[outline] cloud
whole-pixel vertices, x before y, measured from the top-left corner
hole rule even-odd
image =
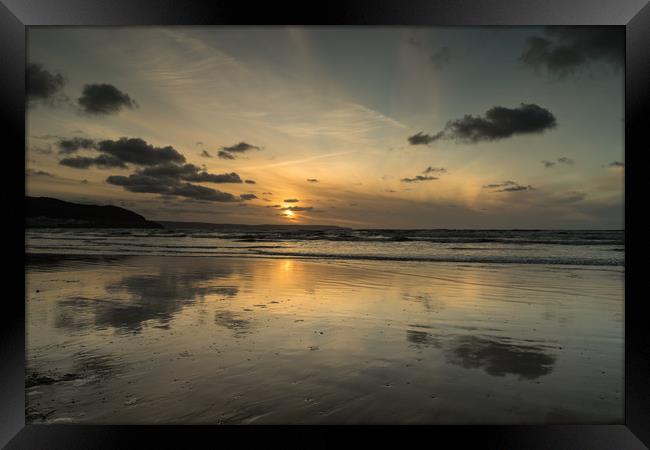
[[[491,189],[500,187],[517,185],[517,183],[509,180],[510,181],[505,181],[501,183],[497,184],[492,184],[484,185],[483,188],[486,189]]]
[[[57,143],[59,149],[59,154],[69,154],[74,153],[81,149],[96,149],[96,142],[92,139],[77,137],[68,139],[60,139]]]
[[[91,114],[117,114],[124,108],[135,108],[137,104],[129,95],[121,91],[114,86],[109,84],[85,84],[81,97],[78,98],[78,103],[84,113]]]
[[[299,202],[299,199],[291,198],[292,199],[288,199],[282,200],[286,203],[294,203]]]
[[[485,189],[489,189],[493,192],[511,192],[528,191],[535,190],[534,186],[528,185],[521,185],[514,181],[509,180],[501,183],[490,184],[482,186]]]
[[[155,178],[179,181],[209,182],[214,183],[242,183],[242,180],[236,172],[220,174],[212,174],[192,164],[179,165],[169,163],[151,167],[148,167],[135,173],[143,175],[150,176]]]
[[[439,177],[435,177],[418,175],[413,178],[403,178],[399,181],[408,183],[415,182],[426,181],[437,180],[438,178]]]
[[[230,153],[226,151],[221,150],[219,151],[218,152],[218,157],[222,159],[226,159],[233,160],[235,159],[235,156]]]
[[[259,146],[252,145],[242,141],[238,143],[231,146],[225,146],[220,149],[218,153],[218,156],[223,159],[236,159],[236,154],[240,154],[252,150],[261,150]]]
[[[576,162],[575,161],[567,157],[560,157],[556,159],[559,163],[568,165],[572,165]]]
[[[625,167],[625,164],[622,162],[618,161],[614,161],[609,164],[609,167]]]
[[[431,55],[431,62],[437,69],[441,69],[448,65],[450,61],[450,52],[448,47],[442,47]]]
[[[419,133],[407,139],[413,145],[429,144],[441,139],[452,139],[472,144],[484,141],[493,141],[511,137],[517,134],[541,133],[549,129],[556,127],[557,123],[553,114],[546,109],[535,104],[521,104],[516,108],[511,108],[496,106],[490,109],[485,113],[485,117],[466,115],[462,118],[447,122],[445,129],[433,135]]]
[[[445,173],[448,171],[444,168],[435,168],[430,166],[426,168],[422,173],[426,174],[433,173]]]
[[[314,211],[314,208],[312,207],[291,206],[290,206],[286,207],[281,208],[282,211],[292,211],[296,212],[303,211]]]
[[[312,179],[308,179],[305,181],[312,183],[316,183],[320,181],[318,179],[310,178]]]
[[[556,164],[555,162],[543,160],[541,162],[545,167],[546,168],[551,168],[555,166]]]
[[[236,173],[213,174],[192,164],[178,164],[174,162],[165,162],[157,165],[153,165],[137,170],[128,176],[109,176],[106,180],[109,184],[118,185],[131,192],[142,193],[154,193],[172,197],[178,196],[201,201],[234,202],[256,198],[246,194],[238,198],[232,194],[203,186],[190,183],[188,182],[233,183],[243,183],[241,177]]]
[[[100,155],[96,157],[83,157],[79,156],[77,157],[65,158],[59,161],[59,164],[62,165],[78,169],[87,169],[92,166],[95,166],[101,168],[127,168],[127,165],[119,159],[109,155]]]
[[[178,183],[170,182],[169,179],[162,179],[138,173],[127,176],[110,176],[105,180],[110,184],[121,186],[128,191],[136,193],[153,193],[171,196],[178,196],[198,200],[221,202],[234,202],[239,201],[234,195],[206,187],[189,183]]]
[[[26,70],[26,93],[29,102],[39,102],[53,106],[57,103],[67,99],[62,91],[66,81],[60,73],[52,73],[47,70],[39,63],[28,63]]]
[[[244,180],[245,183],[250,184],[256,184],[256,182],[255,181],[250,179],[248,179]]]
[[[206,150],[202,150],[202,152],[200,154],[201,157],[210,158],[212,158],[212,155]]]
[[[425,134],[421,132],[419,132],[412,136],[408,137],[408,142],[412,145],[427,145],[443,137],[445,133],[441,132],[437,133],[434,135]]]
[[[516,185],[518,186],[507,187],[501,190],[493,191],[496,192],[514,192],[519,191],[534,190],[534,188],[530,185],[524,186],[520,185]]]
[[[240,197],[243,200],[248,200],[257,199],[258,197],[254,194],[241,194]]]
[[[625,34],[617,27],[573,27],[546,27],[544,31],[545,37],[536,36],[529,38],[519,60],[538,71],[544,69],[547,73],[562,77],[575,73],[593,63],[599,61],[610,65],[618,70],[623,67],[625,52]]]
[[[436,173],[445,173],[447,172],[445,168],[437,168],[429,166],[424,170],[422,172],[424,175],[418,175],[412,178],[403,178],[399,181],[408,183],[424,181],[430,181],[439,179],[438,177],[434,177],[427,174]]]
[[[97,150],[101,152],[115,157],[126,163],[130,163],[135,165],[150,166],[167,163],[184,163],[186,158],[171,146],[161,147],[156,147],[139,138],[129,138],[123,137],[117,140],[106,140],[100,141],[97,145]]]
[[[31,169],[27,169],[25,172],[26,177],[27,176],[40,176],[51,177],[55,177],[54,175],[48,172],[40,170]]]

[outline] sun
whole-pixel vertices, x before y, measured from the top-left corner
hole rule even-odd
[[[288,210],[286,211],[285,212],[285,216],[290,219],[293,219],[295,217],[295,213],[293,211],[289,210]]]

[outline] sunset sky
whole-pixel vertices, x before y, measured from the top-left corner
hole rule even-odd
[[[604,28],[477,27],[473,28],[336,27],[200,27],[76,28],[32,27],[28,31],[26,195],[53,197],[76,202],[120,205],[151,219],[253,224],[270,223],[326,224],[360,228],[622,228],[624,196],[624,42],[621,30]]]

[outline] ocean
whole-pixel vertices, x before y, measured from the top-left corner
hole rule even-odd
[[[320,231],[304,230],[257,230],[218,232],[182,228],[157,230],[99,229],[46,229],[30,230],[26,236],[28,253],[160,255],[263,257],[284,257],[414,261],[600,266],[624,266],[624,231],[548,230],[541,231],[515,230],[359,230],[337,229]]]

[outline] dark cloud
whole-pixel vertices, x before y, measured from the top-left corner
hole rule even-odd
[[[625,164],[622,162],[618,161],[614,161],[609,164],[609,167],[625,167]]]
[[[437,133],[434,135],[425,134],[421,132],[419,132],[412,136],[408,137],[408,142],[412,145],[427,145],[443,137],[445,133],[441,132]]]
[[[78,103],[83,112],[90,114],[114,114],[118,113],[124,108],[135,108],[137,104],[129,95],[121,91],[114,86],[109,84],[85,84],[81,97],[78,98]]]
[[[148,167],[137,172],[139,174],[156,178],[168,180],[169,182],[178,181],[211,182],[212,183],[242,183],[240,176],[236,173],[212,174],[192,164],[177,165],[169,163],[151,167]]]
[[[234,202],[239,201],[245,197],[238,198],[231,194],[188,182],[233,183],[243,183],[238,173],[213,174],[192,164],[180,164],[166,163],[141,169],[128,176],[109,176],[106,181],[111,184],[118,185],[131,192],[146,193],[155,193],[168,196],[178,196],[196,200],[224,202]]]
[[[535,190],[535,188],[530,185],[521,185],[514,181],[509,180],[501,183],[490,184],[482,186],[485,189],[489,189],[493,192],[507,192],[530,191]]]
[[[443,130],[433,135],[419,133],[407,139],[413,145],[426,145],[441,139],[451,139],[468,143],[477,143],[483,141],[493,141],[511,137],[517,134],[541,133],[549,129],[556,127],[557,123],[553,114],[546,109],[535,104],[522,104],[518,108],[511,108],[499,106],[491,108],[485,113],[485,117],[466,115],[460,119],[449,121]]]
[[[207,150],[203,150],[200,154],[200,156],[207,158],[212,158],[212,154],[211,156],[210,154]]]
[[[256,182],[255,181],[250,179],[248,179],[244,180],[245,183],[250,184],[256,184]]]
[[[320,181],[317,179],[313,179],[313,178],[312,179],[308,179],[305,181],[312,183],[316,183]]]
[[[232,160],[237,158],[236,154],[240,154],[252,150],[260,150],[260,147],[253,145],[247,143],[242,141],[234,145],[221,147],[218,153],[219,158]]]
[[[110,184],[121,186],[128,191],[138,193],[152,193],[161,194],[169,196],[178,196],[198,200],[221,202],[234,202],[239,201],[234,195],[206,187],[189,183],[181,183],[169,182],[169,179],[162,179],[137,173],[127,176],[109,176],[106,181]]]
[[[26,93],[29,102],[41,102],[52,106],[65,99],[62,91],[66,81],[63,76],[59,73],[54,74],[45,69],[40,63],[28,63],[26,70]]]
[[[426,174],[435,173],[445,173],[448,171],[444,168],[435,168],[430,166],[426,168],[422,173]]]
[[[450,60],[450,52],[448,47],[442,47],[431,55],[431,62],[437,69],[441,69],[448,65]]]
[[[60,139],[57,143],[59,149],[59,154],[69,154],[74,153],[81,149],[96,149],[96,142],[92,139],[77,137],[68,139]]]
[[[28,169],[24,172],[26,176],[38,176],[53,177],[55,176],[50,173],[45,171],[32,169]]]
[[[437,180],[438,178],[439,177],[426,176],[418,175],[413,178],[403,178],[399,181],[410,183],[415,182],[426,181]]]
[[[284,207],[280,209],[283,211],[313,211],[314,209],[315,208],[311,207],[291,206],[287,207]]]
[[[266,195],[271,195],[274,193],[270,192],[264,192],[261,194]]]
[[[292,199],[288,199],[282,200],[286,203],[294,203],[299,202],[299,199],[291,198]]]
[[[119,159],[109,155],[100,155],[96,157],[83,157],[79,156],[77,157],[65,158],[59,161],[59,164],[70,167],[80,169],[87,169],[92,166],[95,166],[101,168],[127,168],[126,164]]]
[[[115,157],[126,163],[144,166],[151,166],[168,163],[184,163],[186,158],[171,146],[161,147],[156,147],[139,138],[129,138],[123,137],[117,140],[106,140],[100,141],[97,145],[97,150],[101,152]]]
[[[496,184],[492,184],[484,185],[483,188],[486,189],[492,189],[507,186],[512,186],[517,185],[517,183],[513,181],[508,180],[501,183]]]
[[[124,167],[128,164],[143,166],[153,166],[164,164],[185,162],[185,157],[170,146],[159,148],[151,145],[139,138],[129,138],[123,137],[117,140],[104,140],[97,142],[91,139],[82,138],[62,139],[57,142],[61,153],[67,154],[73,153],[81,149],[91,149],[103,153],[99,157],[93,158],[83,157],[61,159],[60,164],[78,168],[87,168],[94,165],[101,165],[107,167]]]
[[[252,145],[245,142],[240,142],[236,144],[228,147],[222,147],[221,150],[231,153],[241,153],[246,152],[252,150],[260,150],[259,146]]]
[[[507,187],[501,190],[494,191],[497,192],[514,192],[519,191],[534,190],[534,188],[530,185],[525,186],[521,185],[516,185],[518,186]]]
[[[546,27],[544,31],[544,37],[535,36],[528,39],[519,60],[537,70],[544,69],[548,73],[561,77],[578,72],[594,62],[600,61],[608,64],[617,69],[623,68],[625,52],[625,33],[618,27]]]
[[[551,168],[555,166],[556,164],[555,162],[543,160],[540,162],[547,168]]]
[[[248,200],[257,199],[258,197],[254,194],[241,194],[240,197],[243,200]]]
[[[218,157],[222,159],[226,159],[233,160],[235,159],[235,156],[230,153],[226,151],[221,150],[219,151],[218,152]]]

